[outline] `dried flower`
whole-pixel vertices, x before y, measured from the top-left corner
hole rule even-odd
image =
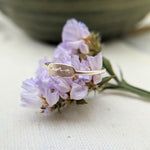
[[[102,65],[106,69],[109,76],[102,79],[101,75],[95,75],[93,76],[89,75],[83,76],[85,75],[79,75],[72,78],[63,78],[55,76],[49,74],[47,70],[44,66],[45,63],[50,61],[45,58],[39,61],[39,66],[37,70],[34,78],[28,79],[23,82],[22,87],[24,90],[21,94],[22,105],[30,107],[41,108],[42,112],[48,113],[53,110],[58,109],[59,112],[62,107],[75,101],[78,104],[88,104],[84,99],[90,91],[103,91],[107,89],[116,89],[130,92],[146,98],[150,98],[150,92],[137,88],[127,83],[124,79],[121,72],[121,79],[114,73],[113,69],[109,60],[103,57],[102,56],[101,48],[100,39],[98,34],[90,33],[86,25],[85,24],[74,19],[70,19],[72,20],[68,20],[63,29],[62,36],[62,42],[57,47],[54,53],[54,56],[51,62],[64,63],[65,64],[71,65],[77,70],[81,71],[100,70],[102,69]],[[110,79],[114,79],[116,83],[110,83]]]
[[[63,29],[62,35],[62,39],[63,43],[67,43],[65,44],[67,45],[70,50],[71,48],[72,54],[77,53],[77,50],[81,50],[79,51],[84,54],[88,54],[89,52],[89,48],[87,44],[85,44],[85,41],[83,39],[87,38],[90,34],[90,33],[86,25],[85,24],[74,19],[70,19],[72,20],[68,20]]]

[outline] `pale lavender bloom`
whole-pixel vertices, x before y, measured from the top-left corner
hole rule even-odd
[[[73,54],[77,52],[78,49],[80,49],[81,53],[86,54],[89,52],[89,49],[87,45],[85,44],[84,39],[88,37],[90,34],[90,33],[86,25],[85,24],[74,19],[70,19],[70,21],[69,19],[63,28],[62,37],[63,43],[66,43],[67,47],[72,50],[72,52]]]
[[[51,92],[51,89],[48,85],[47,87],[45,86],[43,91],[41,91],[40,86],[36,83],[35,79],[31,78],[32,79],[28,79],[24,81],[22,87],[26,90],[21,93],[21,99],[23,103],[22,105],[24,106],[33,107],[39,108],[46,105],[45,101],[46,100],[47,104],[48,102],[48,107],[50,107],[57,103],[57,102],[59,98],[59,96],[58,91]],[[45,100],[44,99],[42,98],[45,98]]]
[[[56,77],[49,74],[48,72],[44,67],[44,63],[48,61],[47,60],[46,58],[42,60],[41,60],[39,64],[39,68],[37,70],[36,75],[34,79],[28,79],[25,81],[24,81],[22,86],[25,90],[25,91],[21,93],[21,100],[23,101],[23,105],[25,106],[34,107],[42,107],[43,105],[45,106],[45,102],[49,103],[48,104],[46,107],[50,107],[57,103],[60,97],[66,99],[68,96],[67,92],[69,92],[71,87],[70,88],[70,84],[63,78]],[[47,111],[48,111],[48,109],[44,110]]]
[[[63,78],[55,76],[50,75],[46,69],[44,67],[44,63],[48,61],[46,58],[42,60],[40,60],[39,67],[37,70],[35,78],[36,79],[32,79],[24,81],[22,86],[26,91],[22,93],[21,98],[22,96],[22,101],[28,106],[33,106],[40,107],[43,105],[45,106],[45,102],[49,103],[48,104],[46,107],[50,107],[57,103],[60,97],[64,99],[67,99],[68,97],[68,92],[70,92],[70,98],[75,100],[79,100],[84,98],[87,94],[88,90],[88,88],[89,87],[85,86],[85,82],[87,82],[91,80],[91,79],[88,75],[87,77],[83,76],[78,76],[80,77],[76,80],[72,80],[72,78]],[[73,60],[71,62],[77,69],[82,70],[84,69],[89,70],[88,66],[86,66],[88,62],[83,60],[82,62],[79,62],[79,56],[72,56],[71,60]],[[49,109],[45,109],[45,112],[49,112]]]
[[[43,102],[42,98],[40,96],[41,93],[39,89],[37,84],[36,84],[34,79],[33,78],[29,79],[28,79],[23,82],[22,87],[23,88],[26,90],[22,92],[21,95],[21,99],[23,103],[22,102],[22,106],[35,107],[39,108],[40,107],[42,106]]]
[[[101,52],[95,56],[87,56],[87,57],[89,64],[90,68],[93,70],[98,70],[102,69],[102,53]],[[94,75],[94,84],[96,84],[100,82],[101,82],[102,79],[100,74],[98,75]]]
[[[80,100],[82,99],[87,95],[88,91],[88,87],[84,85],[86,84],[86,83],[91,81],[92,77],[91,79],[91,76],[87,75],[86,76],[82,75],[80,75],[79,74],[78,79],[74,80],[71,85],[72,88],[70,94],[71,99]],[[71,63],[73,67],[77,70],[82,71],[87,71],[91,70],[89,68],[89,64],[87,60],[82,60],[80,63],[79,56],[77,55],[72,55],[71,59]]]
[[[71,64],[76,70],[83,71],[90,71],[89,64],[90,63],[86,60],[84,60],[82,59],[80,63],[79,56],[77,55],[72,55],[71,58]],[[91,81],[91,76],[87,75],[79,75],[79,79],[81,83],[81,81],[87,82]]]
[[[72,78],[68,79],[69,78],[63,78],[69,85],[70,83],[71,91],[70,93],[71,99],[79,100],[82,99],[87,95],[88,87],[86,86],[85,85],[86,82],[90,82],[91,80],[91,76],[87,75],[88,76],[79,75],[77,79],[76,80],[72,80]],[[76,70],[85,71],[85,70],[88,71],[90,70],[88,61],[86,60],[82,60],[80,63],[79,56],[77,55],[65,55],[65,53],[66,49],[62,48],[62,45],[59,45],[61,46],[56,49],[57,50],[56,57],[58,52],[59,56],[60,54],[60,60],[58,56],[59,61],[57,61],[57,57],[56,58],[55,56],[53,60],[57,62],[62,63],[68,64],[73,66]],[[70,60],[70,62],[66,61],[63,60]],[[61,60],[61,55],[64,58],[62,59]],[[56,83],[55,86],[56,84],[56,88],[57,86],[59,87]],[[79,94],[79,90],[80,92],[82,94]]]
[[[49,102],[52,98],[49,97],[51,96],[56,101],[58,101],[60,95],[62,97],[67,97],[66,93],[70,90],[70,86],[68,82],[63,78],[58,77],[50,75],[47,70],[47,69],[44,68],[44,63],[48,61],[45,59],[44,59],[40,61],[40,65],[37,71],[36,76],[36,81],[37,79],[36,83],[40,86],[39,87],[42,93],[42,96],[46,96],[46,98],[47,98]],[[54,92],[53,93],[49,92],[50,90],[54,90]],[[48,96],[48,94],[51,94],[51,95]],[[48,93],[47,92],[48,89]]]
[[[74,69],[81,70],[89,70],[89,68],[92,70],[98,70],[102,68],[102,53],[100,53],[95,56],[89,56],[87,55],[88,61],[82,60],[81,64],[80,62],[79,64],[79,60],[76,55],[79,48],[82,53],[86,54],[90,51],[89,50],[88,45],[86,45],[83,39],[88,37],[90,34],[90,33],[86,25],[81,22],[76,21],[78,20],[72,19],[70,20],[68,20],[63,29],[62,37],[63,39],[63,46],[66,51],[68,51],[68,54],[72,56],[70,60],[70,57],[68,57],[71,62],[72,62],[71,64],[76,68]],[[94,75],[94,84],[101,82],[101,75]],[[87,78],[85,77],[89,78],[91,76],[84,76],[83,79]],[[57,55],[56,52],[55,55]],[[72,51],[71,53],[69,52]],[[82,77],[81,75],[80,78]],[[66,56],[67,58],[67,55]]]
[[[86,86],[74,83],[73,82],[71,91],[70,95],[71,99],[77,100],[81,100],[82,99],[87,95],[88,91],[88,87]]]
[[[79,100],[83,99],[87,94],[88,92],[88,86],[86,86],[86,83],[90,82],[92,80],[92,76],[88,75],[84,76],[80,75],[76,78],[63,78],[55,76],[50,75],[47,70],[47,69],[43,67],[46,62],[50,62],[45,58],[41,60],[40,60],[38,69],[37,69],[35,78],[28,79],[24,81],[22,87],[23,87],[25,91],[21,93],[21,100],[23,101],[23,105],[25,106],[36,107],[41,108],[39,107],[45,106],[45,113],[49,113],[50,111],[49,107],[51,107],[58,102],[60,97],[64,99],[67,99],[70,94],[70,99]],[[71,20],[68,20],[65,26],[64,26],[62,35],[63,41],[61,44],[59,44],[54,53],[54,57],[51,62],[63,63],[65,64],[72,65],[76,70],[85,71],[96,70],[100,70],[102,67],[102,53],[97,54],[99,55],[93,56],[88,56],[87,54],[87,60],[83,60],[82,58],[81,62],[78,55],[78,51],[80,48],[80,52],[86,55],[89,51],[88,45],[85,44],[84,39],[88,37],[90,33],[86,25],[81,22],[78,22],[74,19]],[[101,75],[94,75],[93,80],[95,85],[96,84],[100,82],[101,82]]]
[[[65,43],[62,43],[58,45],[54,52],[54,56],[52,62],[63,63],[70,65],[71,65],[71,50],[67,47]]]

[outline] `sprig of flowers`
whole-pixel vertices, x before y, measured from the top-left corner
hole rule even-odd
[[[28,79],[23,82],[22,87],[24,90],[21,94],[22,105],[30,107],[40,108],[43,113],[49,113],[57,109],[59,111],[65,106],[73,102],[76,102],[76,104],[87,104],[86,100],[84,99],[90,91],[97,91],[101,92],[107,89],[114,89],[121,90],[133,93],[146,98],[150,98],[150,92],[137,88],[127,83],[124,79],[121,72],[121,78],[120,80],[114,72],[111,64],[108,59],[102,56],[102,47],[100,43],[100,39],[99,34],[90,33],[86,25],[85,24],[74,19],[72,19],[67,21],[67,22],[63,28],[62,35],[62,43],[59,44],[55,50],[53,59],[50,61],[46,58],[39,61],[39,66],[36,72],[35,77]],[[42,66],[47,62],[53,62],[62,63],[66,64],[71,65],[77,70],[85,71],[96,70],[100,70],[103,66],[107,71],[109,75],[102,79],[101,75],[79,75],[72,78],[64,78],[50,75],[46,69]],[[117,82],[115,84],[110,82],[111,79],[113,79]]]

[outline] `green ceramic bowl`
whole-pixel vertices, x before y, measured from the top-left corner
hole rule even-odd
[[[67,19],[74,18],[84,22],[89,26],[90,30],[99,31],[103,38],[108,38],[121,35],[133,29],[136,23],[142,19],[150,10],[150,0],[0,0],[0,7],[3,12],[8,16],[20,27],[27,33],[34,38],[47,41],[56,42],[60,41],[62,28]]]

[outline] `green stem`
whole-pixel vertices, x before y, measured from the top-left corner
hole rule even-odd
[[[124,91],[132,93],[140,96],[141,97],[145,98],[150,99],[150,92],[136,87],[129,84],[124,80],[117,85],[115,84],[107,83],[103,89],[103,90],[107,89],[111,89]]]
[[[131,93],[137,94],[138,95],[142,97],[150,99],[150,92],[136,87],[129,84],[125,81],[121,82],[121,85],[119,86],[120,88],[120,90],[127,91]]]
[[[124,80],[122,71],[120,69],[121,80],[119,80],[119,79],[115,73],[112,66],[110,62],[107,58],[103,57],[103,63],[104,69],[105,67],[107,71],[116,82],[117,84],[108,83],[109,80],[107,81],[106,79],[104,81],[106,82],[102,82],[102,85],[100,84],[99,86],[101,87],[103,85],[103,87],[101,91],[105,90],[106,89],[115,89],[122,90],[128,92],[133,93],[145,98],[150,99],[150,92],[136,87],[129,84]],[[107,78],[108,80],[108,76]],[[112,78],[109,78],[110,79]]]

